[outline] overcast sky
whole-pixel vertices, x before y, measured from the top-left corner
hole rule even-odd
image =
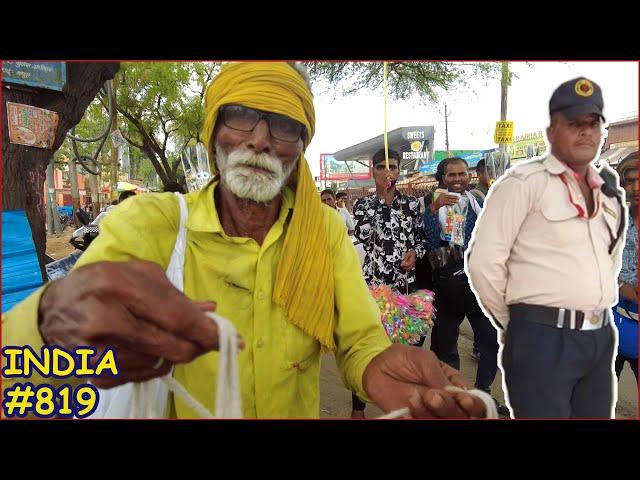
[[[510,64],[511,70],[517,75],[508,90],[507,119],[514,121],[514,135],[518,135],[545,129],[548,124],[548,101],[554,89],[564,81],[580,76],[585,76],[602,86],[604,101],[604,115],[609,123],[630,116],[638,116],[638,62],[515,62]],[[500,119],[500,83],[499,79],[487,81],[473,79],[468,89],[445,93],[440,96],[438,105],[425,105],[415,101],[388,101],[388,131],[405,126],[435,126],[435,150],[445,150],[444,104],[445,100],[449,111],[449,142],[451,150],[494,148],[493,135],[496,121]],[[319,175],[320,153],[332,153],[383,133],[384,123],[384,105],[382,92],[368,92],[345,97],[332,91],[319,92],[315,88],[316,133],[306,152],[306,157],[314,175]]]

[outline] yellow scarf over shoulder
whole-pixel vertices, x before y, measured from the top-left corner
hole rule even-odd
[[[285,312],[290,322],[318,340],[326,349],[334,350],[334,284],[332,258],[321,204],[306,158],[301,155],[294,184],[295,198],[293,213],[286,235],[276,277],[273,299]],[[307,132],[303,152],[312,139],[315,129],[315,114],[312,95],[304,80],[292,66],[282,62],[248,62],[226,64],[208,86],[205,98],[205,117],[202,135],[208,150],[212,175],[217,173],[213,135],[219,108],[227,104],[238,104],[291,117],[305,125]]]

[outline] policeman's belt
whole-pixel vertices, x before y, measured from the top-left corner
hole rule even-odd
[[[562,329],[580,330],[582,331],[599,329],[609,324],[609,310],[576,310],[520,303],[509,305],[509,309],[511,318],[521,318],[530,322],[553,326]]]

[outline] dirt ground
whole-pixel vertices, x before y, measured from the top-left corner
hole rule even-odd
[[[321,418],[349,418],[351,411],[351,394],[344,386],[340,378],[335,359],[332,355],[325,355],[322,362],[320,382],[321,390]],[[633,374],[627,364],[623,370],[619,384],[618,402],[616,408],[616,418],[638,418],[638,388]],[[462,373],[470,386],[474,383],[477,363],[471,356],[473,335],[469,324],[465,321],[462,325],[458,344],[460,355]],[[46,253],[56,260],[63,258],[75,250],[73,246],[68,242],[74,228],[68,226],[61,235],[48,235]],[[504,399],[501,372],[499,371],[492,387],[492,394],[504,405]],[[382,411],[376,405],[368,405],[366,411],[367,418],[372,418],[382,415]],[[425,349],[430,343],[430,337],[425,342]]]
[[[47,234],[46,249],[46,254],[53,258],[54,260],[58,260],[67,256],[76,250],[69,242],[70,237],[75,229],[73,226],[68,226],[60,235],[51,234]]]

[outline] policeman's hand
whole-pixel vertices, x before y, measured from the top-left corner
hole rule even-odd
[[[434,211],[436,211],[443,206],[448,205],[455,205],[460,200],[459,196],[447,194],[441,194],[433,201],[431,205]]]
[[[467,388],[458,371],[439,361],[431,351],[406,345],[394,344],[374,358],[367,367],[363,376],[363,385],[366,392],[376,404],[386,412],[409,406],[410,415],[415,418],[486,418],[486,409],[484,403],[477,397],[465,392]]]
[[[638,301],[638,297],[637,288],[630,284],[625,282],[620,285],[619,291],[619,296],[626,298],[633,301],[637,303]]]
[[[82,345],[96,347],[100,356],[106,347],[113,347],[120,374],[116,379],[106,374],[91,381],[98,387],[107,388],[133,381],[138,382],[167,374],[175,363],[186,363],[207,352],[218,349],[218,329],[216,323],[206,316],[204,311],[214,311],[216,307],[214,302],[193,302],[171,284],[162,268],[154,263],[142,261],[102,262],[85,266],[71,272],[67,277],[53,282],[44,292],[39,305],[39,328],[46,344],[53,344],[69,349]],[[242,339],[238,339],[239,347],[243,347]]]
[[[403,259],[400,265],[402,269],[406,272],[408,272],[415,268],[416,258],[416,253],[414,250],[410,250],[405,253],[405,254]]]

